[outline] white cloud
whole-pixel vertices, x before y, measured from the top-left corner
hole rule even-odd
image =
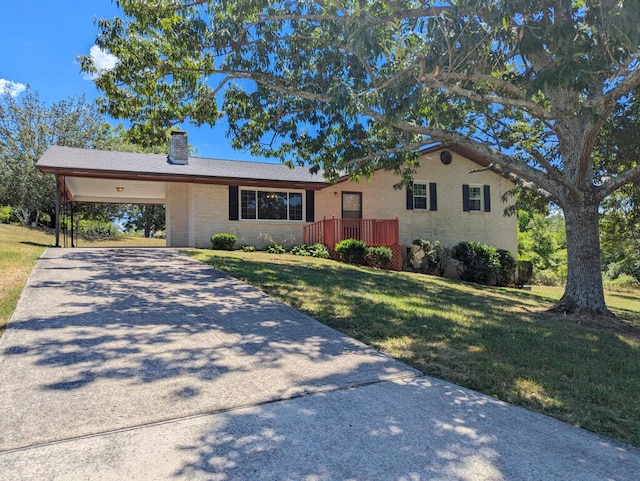
[[[27,86],[21,83],[11,81],[4,79],[0,79],[0,94],[7,93],[13,97],[17,97],[21,93],[26,90]]]
[[[93,80],[102,73],[109,70],[113,69],[116,65],[118,61],[118,58],[107,51],[102,50],[101,48],[95,45],[90,48],[90,55],[92,59],[93,63],[97,70],[97,74],[93,75],[84,75],[85,80]]]

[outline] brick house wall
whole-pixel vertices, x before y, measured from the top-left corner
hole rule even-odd
[[[482,242],[517,254],[517,230],[515,217],[505,217],[502,212],[506,206],[501,200],[501,196],[513,187],[513,183],[489,171],[469,173],[479,165],[453,152],[451,164],[445,165],[440,160],[439,151],[423,156],[414,181],[435,185],[437,194],[437,210],[407,210],[407,198],[405,189],[397,190],[392,187],[400,180],[393,172],[377,171],[370,180],[364,179],[360,182],[341,182],[315,191],[315,220],[341,216],[342,192],[362,192],[362,217],[368,219],[399,219],[401,245],[408,246],[415,239],[439,240],[448,247],[462,241]],[[167,245],[174,247],[183,246],[210,247],[210,236],[215,233],[232,233],[238,236],[238,245],[250,244],[259,248],[274,242],[289,247],[303,243],[303,228],[308,222],[290,221],[229,220],[229,185],[167,183],[166,191],[167,225]],[[490,187],[490,212],[464,212],[463,207],[463,184]]]

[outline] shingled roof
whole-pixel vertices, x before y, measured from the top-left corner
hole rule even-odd
[[[245,182],[272,185],[277,184],[303,186],[307,188],[320,188],[328,185],[321,173],[311,174],[308,167],[299,167],[290,168],[281,164],[224,160],[189,157],[187,165],[177,165],[167,162],[167,155],[95,150],[55,146],[50,146],[36,165],[44,173],[57,173],[64,176],[110,178],[155,181],[173,181],[211,183],[238,184]]]

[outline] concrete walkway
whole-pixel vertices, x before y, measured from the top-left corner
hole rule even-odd
[[[257,290],[170,249],[49,249],[38,262],[0,345],[0,480],[565,480],[632,480],[640,477],[640,450],[421,374],[281,304]]]

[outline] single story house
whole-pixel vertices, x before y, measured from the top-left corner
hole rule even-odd
[[[60,202],[93,202],[151,204],[164,204],[166,208],[166,242],[169,247],[209,247],[211,234],[232,233],[237,235],[239,245],[248,244],[260,247],[276,242],[285,246],[319,242],[332,246],[342,238],[359,237],[370,245],[409,246],[414,239],[438,240],[449,247],[463,240],[481,242],[517,253],[516,217],[504,217],[502,195],[514,187],[510,181],[492,171],[481,169],[488,165],[488,161],[436,146],[423,151],[412,188],[398,190],[393,187],[400,179],[392,172],[378,170],[371,178],[355,182],[345,178],[330,184],[319,174],[311,174],[305,166],[292,168],[278,164],[209,159],[188,156],[187,139],[185,132],[173,132],[169,155],[129,153],[51,146],[37,163],[42,172],[56,174]]]

